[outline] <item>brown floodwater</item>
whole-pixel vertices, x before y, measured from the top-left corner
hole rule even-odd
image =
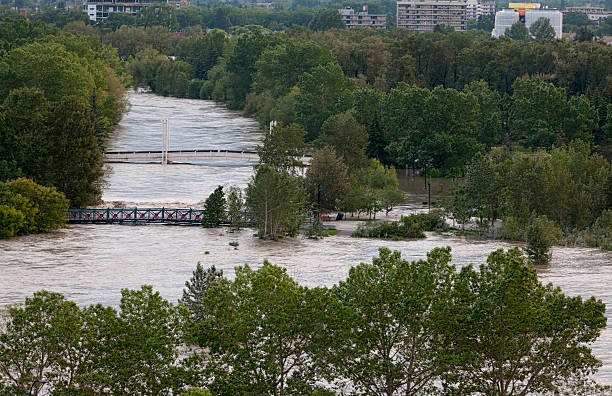
[[[199,261],[205,266],[215,265],[231,278],[235,267],[247,263],[256,268],[266,259],[285,268],[300,283],[308,286],[331,285],[346,277],[351,266],[371,260],[382,246],[401,251],[404,258],[411,260],[424,258],[429,250],[439,246],[451,246],[455,266],[483,263],[490,251],[511,248],[514,244],[495,241],[476,241],[431,234],[423,241],[384,241],[337,236],[315,241],[301,237],[274,242],[257,240],[248,229],[231,234],[225,229],[206,229],[198,227],[151,225],[142,226],[96,225],[77,225],[51,233],[0,240],[0,306],[21,302],[35,291],[45,289],[60,292],[80,304],[100,303],[117,306],[122,288],[137,288],[144,284],[151,285],[169,300],[176,301],[181,295],[184,284]],[[149,94],[131,94],[132,109],[122,121],[120,131],[111,143],[110,149],[157,149],[161,144],[161,118],[171,118],[173,148],[229,148],[252,149],[260,137],[255,122],[208,101],[164,98]],[[226,163],[219,167],[210,164],[165,166],[146,164],[115,164],[103,198],[108,201],[121,201],[141,205],[194,205],[204,200],[217,185],[246,185],[252,173],[252,168],[243,164]],[[554,247],[551,266],[538,269],[540,279],[560,287],[568,295],[596,296],[607,304],[606,316],[612,315],[612,253],[595,249]],[[612,320],[592,349],[603,365],[596,377],[600,382],[612,385]],[[423,210],[427,195],[422,178],[414,178],[398,170],[401,188],[409,194],[409,204],[399,210],[407,212]],[[429,179],[433,201],[449,190],[454,181],[447,179]],[[239,243],[238,250],[228,245],[233,240]]]

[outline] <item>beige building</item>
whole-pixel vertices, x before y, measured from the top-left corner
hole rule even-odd
[[[382,14],[369,14],[367,5],[363,6],[363,11],[357,12],[353,9],[349,7],[342,9],[338,10],[340,14],[342,19],[345,23],[348,28],[359,27],[365,27],[386,28],[386,15]]]
[[[436,25],[442,24],[453,27],[457,31],[467,31],[467,3],[464,1],[443,1],[421,0],[413,1],[397,1],[397,27],[404,27],[417,32],[422,32],[433,31]]]
[[[572,12],[576,12],[586,14],[589,20],[593,21],[597,26],[601,20],[606,18],[612,15],[612,11],[607,11],[601,7],[588,7],[566,7],[562,14],[566,14]]]
[[[495,16],[495,1],[486,1],[468,0],[466,3],[466,16],[468,20],[477,19],[482,16]]]

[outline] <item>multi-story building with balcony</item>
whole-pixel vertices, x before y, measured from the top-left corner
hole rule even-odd
[[[466,16],[468,20],[473,19],[477,19],[482,16],[495,16],[495,2],[491,1],[486,1],[468,0],[466,3]]]
[[[338,10],[340,14],[342,19],[345,23],[348,28],[359,27],[367,27],[386,28],[386,14],[369,14],[367,5],[363,6],[363,11],[357,12],[353,9],[349,7],[342,9]]]
[[[143,9],[152,4],[160,1],[152,0],[134,0],[128,1],[106,0],[88,0],[83,3],[83,9],[88,15],[91,21],[100,21],[106,19],[111,13],[115,13],[136,15]],[[177,9],[189,5],[189,2],[178,0],[180,1],[162,1]]]
[[[466,11],[467,5],[465,1],[452,1],[419,0],[407,1],[402,0],[397,2],[397,27],[404,27],[416,32],[422,32],[433,31],[436,25],[442,24],[453,27],[457,31],[467,31],[467,15]]]

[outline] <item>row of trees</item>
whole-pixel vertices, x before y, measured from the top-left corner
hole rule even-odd
[[[299,175],[304,168],[302,161],[307,148],[304,138],[307,132],[295,124],[288,125],[278,124],[267,133],[258,151],[260,162],[243,195],[236,186],[230,187],[225,198],[221,185],[206,199],[203,225],[210,227],[218,226],[224,220],[238,227],[245,216],[254,221],[258,228],[260,237],[274,239],[279,237],[296,235],[305,219],[307,212],[322,214],[337,210],[360,214],[364,212],[372,216],[381,211],[389,212],[392,208],[404,201],[404,195],[399,189],[395,168],[385,167],[375,160],[370,160],[366,157],[367,135],[363,127],[356,131],[355,139],[342,128],[336,133],[328,135],[311,157],[310,164],[304,175]],[[352,117],[349,113],[343,117]]]
[[[612,204],[612,168],[607,160],[600,155],[591,153],[588,145],[579,140],[569,146],[556,148],[547,153],[529,154],[513,153],[505,149],[497,149],[488,154],[476,157],[467,167],[466,176],[444,205],[455,220],[461,224],[468,222],[473,217],[478,217],[480,226],[486,230],[494,226],[496,219],[503,219],[502,233],[504,237],[517,240],[530,240],[530,230],[541,228],[542,232],[531,234],[532,239],[542,235],[548,235],[548,245],[558,242],[563,234],[570,242],[582,237],[595,246],[609,247],[610,225],[612,214],[609,209]]]
[[[400,253],[382,249],[374,261],[351,268],[347,279],[331,287],[306,288],[289,277],[285,269],[266,262],[257,271],[247,265],[236,268],[234,280],[226,279],[215,267],[205,271],[199,264],[178,305],[173,305],[147,286],[139,290],[123,290],[119,310],[99,305],[80,307],[56,293],[41,291],[26,299],[23,305],[9,306],[3,314],[3,326],[0,330],[0,391],[4,394],[37,394],[42,385],[53,394],[216,394],[302,395],[365,394],[371,395],[434,394],[473,395],[576,394],[588,387],[590,377],[601,363],[589,349],[606,324],[604,303],[594,298],[567,297],[557,288],[539,283],[535,270],[517,249],[493,252],[482,267],[467,266],[458,271],[451,264],[450,248],[436,248],[423,260],[409,262],[400,258]]]
[[[63,34],[53,35],[46,26],[18,20],[0,23],[0,29],[3,33],[0,57],[0,176],[0,180],[7,180],[22,176],[28,177],[45,186],[54,186],[68,198],[72,206],[80,207],[97,203],[101,197],[104,173],[101,151],[106,140],[120,119],[125,108],[125,85],[129,80],[114,49],[104,45],[96,38]]]
[[[64,226],[66,221],[66,212],[68,208],[68,201],[63,194],[58,192],[55,188],[43,187],[24,177],[4,183],[0,181],[0,239],[12,237],[18,235],[24,235],[44,232]]]
[[[413,35],[402,31],[382,32],[336,30],[321,32],[294,29],[283,34],[265,35],[258,32],[245,33],[228,39],[221,33],[182,39],[176,47],[177,58],[194,66],[191,77],[186,72],[180,75],[179,96],[211,98],[255,116],[265,125],[274,120],[298,124],[308,131],[307,140],[316,140],[323,131],[323,125],[329,117],[351,110],[359,123],[367,128],[370,144],[368,155],[399,166],[409,165],[418,158],[420,169],[426,165],[444,169],[447,174],[461,173],[465,164],[477,153],[498,144],[518,144],[528,147],[550,148],[554,144],[566,143],[578,137],[595,144],[602,153],[610,155],[610,137],[607,133],[611,95],[607,67],[612,58],[609,47],[594,43],[577,44],[560,41],[524,43],[519,40],[477,38],[463,33]],[[149,78],[139,79],[138,84],[151,86],[157,93],[168,94],[156,81],[176,79],[173,69],[187,70],[177,62],[165,61],[175,66],[159,67],[157,54],[135,57],[130,67]],[[412,97],[411,110],[402,111],[404,120],[391,109],[404,108],[406,97]],[[451,110],[450,116],[438,116]]]

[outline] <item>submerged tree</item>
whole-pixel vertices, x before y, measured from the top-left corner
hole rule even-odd
[[[242,195],[242,192],[238,186],[232,186],[228,188],[227,197],[228,213],[230,224],[230,228],[233,230],[239,230],[244,220],[243,217],[244,203]]]
[[[525,239],[527,243],[525,250],[530,260],[536,265],[545,265],[549,264],[552,254],[549,249],[555,244],[559,242],[563,236],[562,232],[556,224],[548,219],[546,216],[539,216],[531,219],[531,220],[525,232]]]
[[[206,199],[202,216],[202,222],[203,226],[211,228],[218,227],[223,220],[225,215],[224,209],[226,204],[225,197],[223,191],[223,186],[219,185],[211,195]]]
[[[278,172],[266,165],[261,165],[257,169],[246,190],[246,205],[250,215],[254,218],[257,224],[259,237],[267,239],[274,239],[287,235],[296,235],[304,216],[305,196],[300,179],[283,172]]]

